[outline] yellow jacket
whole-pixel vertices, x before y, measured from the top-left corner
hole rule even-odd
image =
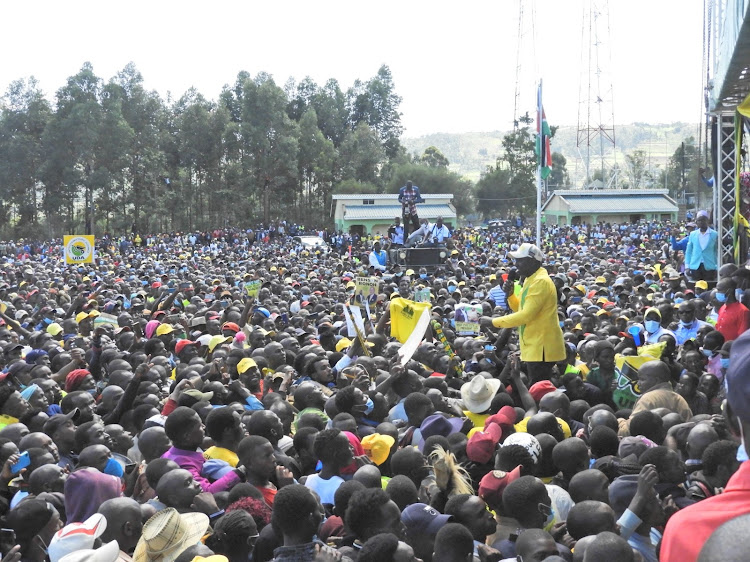
[[[526,279],[521,290],[520,300],[511,297],[507,301],[515,313],[493,319],[493,326],[500,328],[519,327],[519,335],[522,361],[533,362],[539,361],[554,362],[565,360],[566,356],[565,346],[557,314],[557,295],[555,287],[546,270],[541,267]]]

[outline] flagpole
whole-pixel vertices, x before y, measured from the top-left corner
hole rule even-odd
[[[541,206],[542,208],[541,197],[542,191],[541,187],[542,183],[541,174],[542,152],[544,149],[543,143],[541,137],[539,137],[540,149],[540,153],[537,160],[536,181],[537,194],[536,209],[536,246],[541,249]],[[538,102],[537,115],[539,132],[541,132],[542,122],[541,124],[542,114],[542,80],[540,79],[539,83]]]

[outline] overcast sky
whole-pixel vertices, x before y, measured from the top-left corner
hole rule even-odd
[[[367,80],[385,63],[391,68],[398,95],[402,95],[402,120],[407,137],[430,133],[508,130],[513,121],[519,0],[491,0],[455,2],[440,0],[323,1],[252,1],[132,0],[128,3],[35,1],[3,3],[3,32],[0,36],[0,91],[4,92],[11,81],[34,75],[50,97],[86,60],[91,62],[97,75],[107,80],[132,60],[142,73],[147,88],[178,97],[193,85],[208,98],[216,99],[224,84],[233,82],[239,70],[270,73],[281,87],[290,76],[298,80],[308,75],[320,84],[335,77],[344,90],[357,78]],[[604,23],[600,27],[601,54],[611,53],[611,63],[602,64],[602,70],[611,72],[616,124],[637,122],[663,123],[701,120],[702,4],[701,0],[610,0],[609,34]],[[525,0],[520,90],[524,108],[533,111],[535,100],[534,82],[538,76],[544,79],[544,106],[551,125],[575,125],[578,117],[583,23],[583,0]],[[605,91],[610,80],[602,73]]]

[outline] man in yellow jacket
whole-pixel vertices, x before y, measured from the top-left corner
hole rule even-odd
[[[545,256],[538,247],[532,244],[524,243],[516,251],[509,254],[514,260],[523,281],[520,297],[513,294],[513,284],[508,282],[504,288],[508,296],[508,303],[514,312],[508,315],[494,318],[490,321],[494,327],[501,328],[518,327],[522,361],[526,362],[531,384],[551,378],[553,363],[566,359],[566,352],[557,312],[557,294],[556,289],[546,270],[541,267]]]

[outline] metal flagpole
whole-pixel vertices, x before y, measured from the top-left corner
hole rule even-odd
[[[538,137],[537,142],[540,148],[540,152],[538,156],[538,160],[536,174],[537,199],[536,204],[536,246],[541,249],[541,208],[542,204],[541,200],[542,192],[541,186],[542,186],[541,172],[542,152],[544,149],[542,136],[542,81],[540,78],[537,105],[537,121]]]

